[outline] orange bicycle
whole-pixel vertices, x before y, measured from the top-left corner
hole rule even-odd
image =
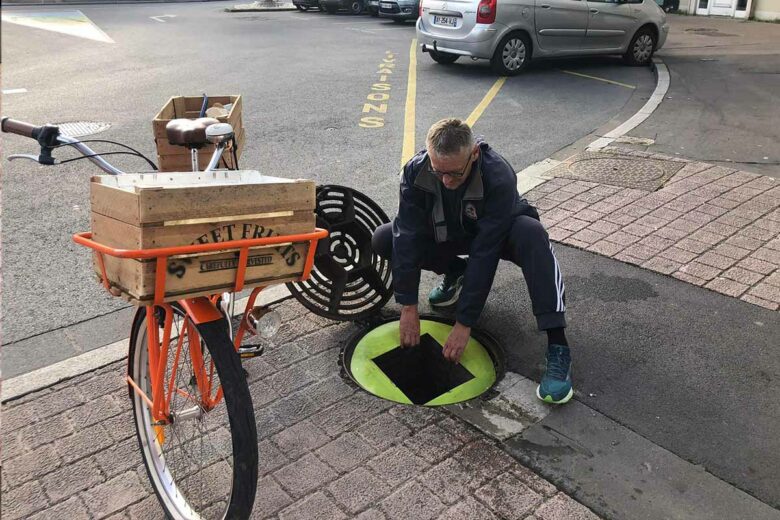
[[[312,311],[336,320],[355,320],[371,315],[388,300],[390,293],[390,267],[370,251],[370,231],[388,219],[381,209],[364,195],[339,186],[318,187],[317,226],[313,232],[152,249],[118,249],[99,243],[89,232],[73,235],[74,242],[93,250],[103,286],[114,295],[119,295],[106,273],[106,258],[145,260],[155,263],[153,301],[140,304],[132,324],[126,377],[139,444],[150,481],[168,517],[178,519],[209,518],[221,519],[248,518],[254,504],[258,472],[258,447],[253,405],[238,351],[247,335],[264,336],[264,329],[274,329],[269,310],[254,305],[265,285],[253,287],[237,331],[232,335],[231,314],[219,300],[233,300],[232,295],[195,296],[167,302],[165,294],[168,259],[211,252],[232,252],[238,256],[232,294],[244,290],[250,249],[285,244],[309,244],[299,282],[288,285],[293,295]],[[12,155],[9,159],[26,158],[45,165],[58,164],[51,153],[63,146],[73,147],[108,174],[123,174],[83,142],[62,134],[55,125],[36,126],[3,117],[1,131],[36,139],[42,149],[39,155]],[[233,132],[227,124],[214,125],[208,136],[216,148],[206,172],[214,170]],[[132,155],[142,155],[130,148]]]

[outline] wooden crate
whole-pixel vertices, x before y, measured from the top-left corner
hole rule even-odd
[[[192,171],[190,151],[186,147],[170,144],[167,138],[166,125],[173,119],[183,118],[194,119],[199,116],[202,103],[202,96],[176,96],[170,98],[155,117],[152,123],[160,171]],[[240,95],[220,96],[209,97],[208,104],[209,109],[217,103],[224,105],[232,103],[233,105],[227,116],[216,118],[221,122],[229,123],[233,127],[236,138],[237,154],[240,158],[243,148],[245,136],[242,120],[242,99]],[[214,146],[210,144],[202,147],[198,152],[199,169],[203,170],[208,163],[214,151]],[[229,168],[234,168],[231,152],[227,149],[223,156]]]
[[[124,249],[147,249],[312,232],[315,227],[315,185],[313,181],[293,180],[266,176],[254,171],[221,171],[205,173],[156,173],[93,177],[91,184],[91,219],[93,240],[110,247]],[[165,292],[165,301],[231,290],[235,283],[238,255],[236,251],[173,256],[168,259]],[[297,279],[302,274],[309,243],[251,248],[244,287]],[[149,304],[154,298],[156,260],[122,259],[104,255],[107,278],[127,299],[137,304]],[[95,255],[95,272],[100,276],[101,272]]]

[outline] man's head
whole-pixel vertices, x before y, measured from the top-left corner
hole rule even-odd
[[[475,142],[471,129],[467,124],[457,119],[443,119],[431,126],[426,137],[426,146],[429,156],[432,173],[438,177],[446,188],[455,189],[462,185],[469,176],[474,161],[478,157],[479,149]]]

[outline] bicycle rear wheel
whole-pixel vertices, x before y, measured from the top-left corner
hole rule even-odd
[[[179,306],[172,306],[173,317],[164,380],[165,395],[170,395],[170,417],[168,424],[162,425],[155,421],[151,409],[141,395],[131,387],[130,391],[137,434],[144,462],[152,485],[166,514],[172,519],[244,519],[249,517],[254,501],[257,483],[258,453],[256,428],[250,393],[239,359],[229,338],[225,319],[194,325]],[[152,380],[150,372],[146,308],[139,308],[131,331],[129,375],[146,395],[152,398]],[[162,338],[166,311],[156,307],[157,337]],[[212,407],[204,405],[204,395],[214,399],[221,387],[223,395]],[[205,391],[195,375],[199,368],[201,383],[207,373],[212,384]]]

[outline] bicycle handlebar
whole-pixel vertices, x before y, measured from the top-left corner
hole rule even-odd
[[[11,119],[5,116],[0,123],[0,128],[3,132],[15,134],[25,137],[28,137],[37,140],[40,133],[41,127],[24,122]]]

